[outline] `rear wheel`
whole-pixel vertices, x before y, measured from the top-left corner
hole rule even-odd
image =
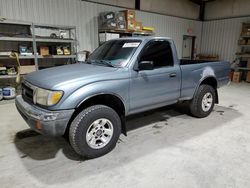
[[[120,118],[116,112],[112,108],[102,105],[96,105],[87,108],[78,114],[71,124],[69,132],[69,139],[71,144],[73,148],[78,154],[87,158],[95,158],[103,155],[111,151],[115,146],[120,135],[121,131],[121,122]]]
[[[212,112],[214,106],[216,93],[215,95],[215,90],[212,86],[208,85],[201,85],[196,93],[194,97],[190,103],[189,108],[190,106],[190,111],[193,116],[201,118],[206,117]]]

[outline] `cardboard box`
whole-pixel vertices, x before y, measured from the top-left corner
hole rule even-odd
[[[125,14],[125,18],[127,21],[130,20],[134,20],[135,22],[135,11],[133,10],[125,10],[120,12],[124,12]]]
[[[136,22],[135,25],[135,30],[138,31],[142,31],[142,22]]]
[[[122,30],[127,28],[126,22],[124,21],[125,22],[122,21],[120,22],[118,22],[117,25],[117,29],[121,29]]]
[[[233,74],[233,76],[232,81],[237,83],[241,81],[241,72],[236,72],[236,70]]]
[[[70,55],[71,53],[70,49],[67,45],[66,47],[63,47],[63,54],[66,55]]]
[[[116,15],[115,16],[115,12],[103,12],[99,14],[99,20],[101,23],[101,24],[111,20],[114,20]]]
[[[246,82],[250,82],[250,71],[248,71],[247,74],[246,78]]]
[[[127,23],[127,29],[130,30],[135,30],[136,21],[134,20],[128,20]]]
[[[116,15],[115,15],[117,22],[125,22],[126,21],[125,16],[125,12],[116,12]]]
[[[20,74],[26,74],[36,71],[35,65],[28,65],[24,66],[20,66]]]
[[[245,40],[239,40],[238,43],[240,45],[244,45],[248,42]]]
[[[103,25],[99,25],[100,29],[117,29],[117,24],[116,20],[110,20],[108,21],[101,24]]]
[[[40,55],[45,56],[49,55],[49,47],[47,46],[40,46]]]

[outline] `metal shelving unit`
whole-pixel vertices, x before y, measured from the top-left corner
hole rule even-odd
[[[74,26],[51,25],[47,24],[39,24],[33,23],[32,26],[32,34],[34,43],[33,44],[34,53],[35,59],[35,63],[39,69],[39,59],[68,59],[73,62],[74,59],[76,59],[77,44],[76,33],[76,27]],[[37,46],[42,43],[52,44],[54,45],[55,44],[66,45],[64,44],[70,45],[70,47],[71,55],[52,55],[44,56],[38,55],[37,50]],[[39,29],[45,30],[49,30],[55,32],[62,30],[66,32],[68,35],[68,37],[66,38],[53,38],[45,36],[46,37],[37,37],[36,30]]]
[[[30,22],[26,22],[14,20],[10,20],[4,19],[6,20],[0,21],[0,28],[2,24],[13,26],[26,28],[26,30],[29,28],[30,33],[25,36],[8,36],[0,35],[0,42],[11,42],[22,43],[20,42],[28,43],[32,46],[33,50],[33,55],[27,56],[20,55],[19,58],[21,60],[34,60],[34,63],[36,67],[36,70],[39,70],[39,59],[68,59],[73,62],[76,58],[77,45],[76,32],[76,27],[74,26],[51,25],[47,24],[39,24]],[[70,46],[70,51],[71,51],[70,55],[54,55],[42,56],[38,54],[37,49],[37,48],[40,45],[54,46],[59,45]],[[62,38],[56,37],[57,38],[52,38],[49,36],[45,36],[41,37],[38,35],[42,33],[49,33],[45,31],[47,30],[52,32],[50,33],[55,33],[59,31],[65,31],[67,34],[67,38]],[[10,59],[8,56],[0,56],[0,60],[5,60]],[[40,33],[38,34],[37,30],[41,30]],[[19,49],[15,49],[16,52]]]
[[[250,57],[250,35],[249,31],[250,27],[250,23],[242,23],[242,30],[241,34],[239,38],[238,45],[238,52],[235,54],[237,58],[236,61],[237,63],[233,70],[237,72],[240,72],[242,81],[243,80],[245,80],[249,82],[249,77],[250,69],[249,65]]]

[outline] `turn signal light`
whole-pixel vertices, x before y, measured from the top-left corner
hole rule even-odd
[[[41,123],[40,121],[36,121],[36,123],[35,128],[39,130],[43,129],[42,128]]]

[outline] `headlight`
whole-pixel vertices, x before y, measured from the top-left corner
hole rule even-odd
[[[39,88],[36,88],[34,94],[33,98],[33,102],[36,104],[38,104],[46,106],[51,106],[57,104],[62,97],[63,93],[62,91],[52,91]]]

